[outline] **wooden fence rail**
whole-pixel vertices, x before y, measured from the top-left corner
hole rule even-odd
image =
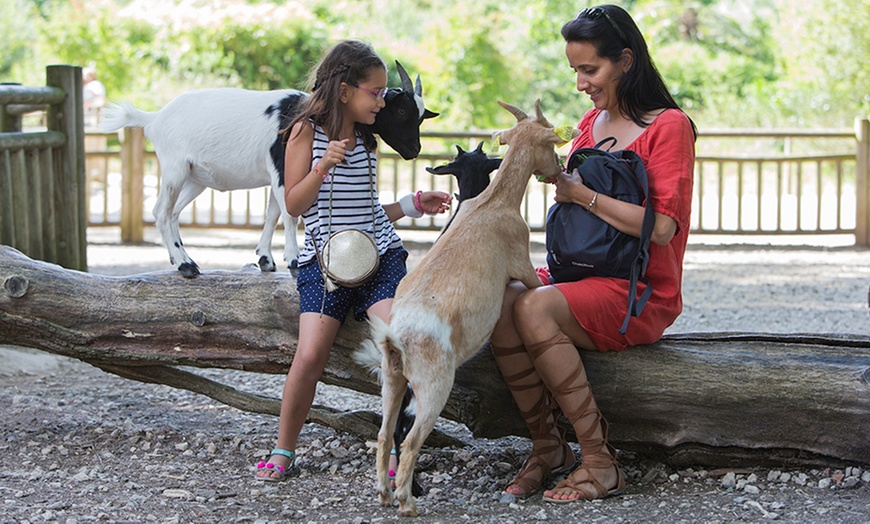
[[[856,119],[855,129],[786,130],[730,129],[701,131],[698,141],[692,226],[693,233],[741,235],[793,235],[854,234],[856,245],[870,246],[870,120]],[[141,241],[143,225],[154,225],[150,211],[159,188],[160,172],[153,151],[143,149],[145,142],[140,129],[126,129],[116,147],[104,147],[87,152],[91,202],[90,226],[121,226],[124,241]],[[448,162],[455,156],[454,143],[471,150],[492,135],[481,132],[423,132],[424,154],[407,162],[384,146],[379,153],[379,191],[384,202],[418,187],[455,191],[455,179],[428,174],[423,168]],[[264,188],[231,194],[208,190],[182,213],[181,222],[184,227],[262,228],[268,193]],[[533,231],[544,231],[546,211],[552,199],[552,188],[531,180],[524,204],[524,214]],[[400,221],[397,225],[400,229],[440,230],[447,219],[440,216]],[[117,136],[88,133],[88,137],[100,138],[114,142]]]
[[[15,247],[29,256],[58,264],[67,268],[85,271],[87,267],[86,250],[87,204],[84,174],[84,145],[81,68],[76,66],[54,65],[46,67],[46,86],[30,87],[15,85],[0,85],[0,243]],[[46,131],[22,132],[21,115],[35,110],[46,110]]]

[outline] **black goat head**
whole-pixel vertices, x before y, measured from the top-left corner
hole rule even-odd
[[[371,131],[377,134],[389,145],[406,160],[416,158],[419,154],[421,149],[420,138],[420,127],[424,119],[437,117],[439,115],[425,108],[422,93],[422,86],[419,74],[417,76],[416,85],[412,84],[410,77],[402,65],[396,60],[397,69],[402,83],[402,89],[390,88],[385,96],[385,106],[378,114],[375,122],[371,127]]]
[[[427,172],[438,175],[453,174],[457,179],[459,190],[457,197],[458,203],[478,195],[487,187],[490,181],[489,174],[500,166],[502,159],[498,158],[489,158],[483,150],[483,142],[481,141],[475,150],[468,152],[464,151],[460,146],[456,144],[457,155],[452,162],[438,167],[426,167]]]

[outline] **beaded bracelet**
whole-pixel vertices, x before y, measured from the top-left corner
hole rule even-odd
[[[318,175],[325,180],[326,179],[328,175],[323,173],[319,168],[319,162],[315,163],[313,167],[313,171]]]

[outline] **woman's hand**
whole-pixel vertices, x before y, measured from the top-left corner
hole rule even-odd
[[[591,195],[590,193],[585,200],[583,196],[592,192],[588,187],[584,185],[583,180],[577,169],[570,173],[564,172],[553,179],[550,179],[555,186],[555,194],[554,199],[556,202],[569,203],[578,203],[587,204]]]
[[[425,191],[420,193],[419,202],[423,212],[428,215],[442,214],[449,210],[452,200],[452,196],[448,193],[440,191]]]

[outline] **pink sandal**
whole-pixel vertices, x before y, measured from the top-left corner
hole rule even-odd
[[[260,461],[257,465],[257,473],[264,470],[270,470],[270,475],[262,476],[255,474],[257,480],[269,482],[279,482],[284,480],[288,471],[294,466],[296,457],[295,453],[284,449],[276,448],[271,451],[270,456],[277,455],[281,455],[290,459],[290,463],[286,467],[281,465],[270,462]],[[279,475],[273,476],[274,472]]]

